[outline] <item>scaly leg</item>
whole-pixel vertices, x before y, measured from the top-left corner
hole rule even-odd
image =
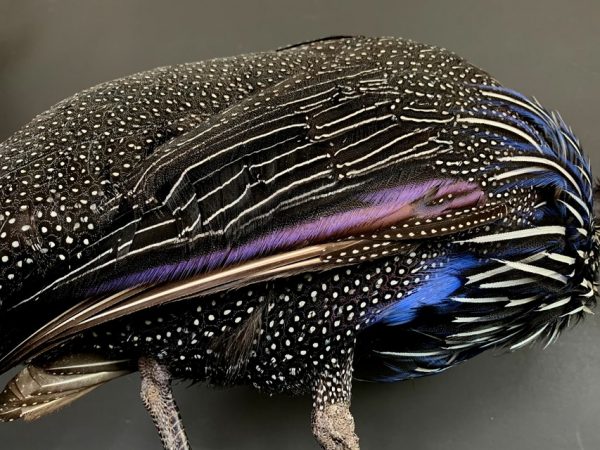
[[[141,397],[146,408],[150,414],[161,438],[165,450],[189,450],[190,448],[181,419],[178,408],[173,397],[171,386],[171,377],[169,371],[155,360],[147,358],[140,358],[138,365],[142,380],[141,387]]]
[[[312,418],[312,431],[316,439],[324,450],[359,450],[359,440],[355,432],[354,420],[350,410],[350,403],[352,376],[352,356],[346,355],[346,360],[329,368],[319,379],[315,384],[313,391],[314,400]]]

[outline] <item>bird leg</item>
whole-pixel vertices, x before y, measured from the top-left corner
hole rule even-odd
[[[359,450],[359,441],[355,431],[355,427],[354,420],[349,408],[349,403],[325,404],[322,409],[314,409],[312,417],[312,428],[313,434],[321,446],[325,450]]]
[[[162,443],[165,450],[189,450],[190,448],[180,415],[171,390],[171,376],[167,368],[161,365],[155,360],[148,358],[140,358],[138,364],[142,380],[141,385],[141,397],[146,408],[150,414],[161,438]]]
[[[355,426],[353,417],[350,411],[350,402],[352,375],[352,357],[346,356],[347,360],[341,365],[336,363],[320,376],[313,389],[313,397],[312,430],[314,436],[324,450],[359,450],[359,440],[355,432]]]

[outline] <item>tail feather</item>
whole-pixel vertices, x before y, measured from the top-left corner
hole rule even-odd
[[[19,419],[30,421],[54,412],[88,393],[97,387],[111,380],[128,374],[135,370],[130,360],[108,361],[91,355],[75,355],[39,364],[33,363],[28,365],[10,381],[0,396],[0,421],[13,421]]]

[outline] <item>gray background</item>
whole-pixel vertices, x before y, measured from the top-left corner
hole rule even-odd
[[[559,110],[576,131],[600,175],[598,108],[600,104],[600,1],[371,1],[319,1],[315,0],[214,2],[193,1],[61,0],[32,1],[0,0],[0,140],[60,99],[95,83],[156,66],[279,47],[285,44],[333,34],[355,34],[403,36],[448,47],[487,70],[509,86],[539,98],[548,107]],[[535,348],[504,356],[485,355],[440,376],[392,385],[355,384],[353,408],[363,449],[514,449],[519,450],[600,449],[600,326],[593,316],[544,352]],[[282,397],[268,398],[246,388],[219,391],[181,385],[175,388],[194,449],[316,449],[309,427],[310,400]],[[138,378],[134,375],[104,386],[61,412],[31,424],[0,424],[0,449],[159,449],[159,442],[138,398]]]

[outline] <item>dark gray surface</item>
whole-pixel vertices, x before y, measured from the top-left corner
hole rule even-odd
[[[453,50],[495,75],[506,85],[539,98],[548,107],[559,110],[575,130],[600,176],[599,125],[600,81],[600,2],[594,1],[383,1],[250,1],[228,2],[178,1],[22,1],[0,0],[0,140],[60,99],[96,83],[155,66],[272,48],[288,43],[334,34],[397,35],[440,45]],[[557,344],[544,351],[537,347],[501,357],[486,355],[437,377],[391,385],[355,384],[353,408],[363,449],[438,449],[591,450],[600,448],[600,324],[592,316],[583,325],[565,334]],[[309,426],[310,400],[281,397],[268,398],[248,389],[216,391],[201,387],[179,386],[176,391],[194,449],[315,449]],[[106,385],[65,410],[35,423],[0,424],[0,449],[159,449],[158,439],[137,397],[139,387],[136,375]]]

